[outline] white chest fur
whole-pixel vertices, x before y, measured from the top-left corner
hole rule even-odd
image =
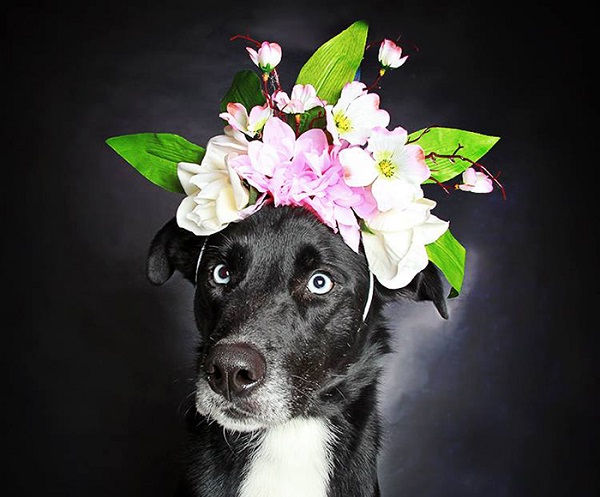
[[[238,497],[326,497],[331,468],[329,449],[333,434],[324,420],[316,418],[295,419],[285,424],[268,429],[261,438],[250,461]]]

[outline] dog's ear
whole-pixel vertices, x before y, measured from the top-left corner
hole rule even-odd
[[[398,297],[402,297],[417,301],[422,301],[427,300],[432,301],[439,313],[444,319],[448,319],[449,316],[446,303],[445,295],[445,291],[439,271],[436,266],[429,262],[425,269],[418,273],[411,282],[406,287],[396,290],[390,290],[382,287],[383,290],[382,294],[388,301]]]
[[[176,269],[190,282],[195,283],[195,276],[197,259],[205,238],[195,235],[189,231],[179,227],[174,217],[159,230],[151,242],[148,254],[146,267],[148,280],[155,285],[163,285],[173,274]]]

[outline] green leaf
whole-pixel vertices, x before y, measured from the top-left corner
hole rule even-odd
[[[254,71],[248,70],[243,70],[236,73],[230,87],[225,95],[222,99],[220,105],[221,112],[226,112],[227,104],[231,102],[236,103],[241,103],[249,112],[253,106],[261,105],[265,104],[266,100],[261,88],[261,82],[259,77]]]
[[[141,133],[111,137],[105,141],[109,146],[146,178],[158,186],[172,192],[185,193],[177,177],[177,163],[182,162],[200,163],[204,155],[205,149],[177,135],[166,133]]]
[[[363,21],[357,21],[336,36],[325,43],[313,54],[301,69],[295,84],[310,84],[315,87],[319,97],[325,100],[330,104],[335,104],[339,98],[342,89],[345,84],[353,80],[359,68],[364,55],[368,29],[368,24]]]
[[[431,153],[444,156],[458,155],[475,163],[488,152],[498,141],[499,137],[490,136],[458,129],[439,127],[432,127],[409,134],[409,141],[416,143],[422,147],[426,156]],[[450,158],[438,157],[436,158],[426,158],[426,162],[431,170],[432,176],[426,183],[438,182],[443,183],[461,174],[472,165],[471,162],[457,158]]]
[[[254,187],[250,185],[247,185],[249,192],[249,198],[248,205],[255,205],[259,196],[259,191]]]
[[[466,258],[466,250],[454,237],[448,229],[443,235],[434,242],[425,246],[430,261],[436,265],[442,272],[452,287],[449,298],[457,296],[461,290],[464,277]]]
[[[286,118],[287,124],[295,130],[298,135],[310,129],[326,129],[326,120],[325,109],[322,107],[315,107],[301,114],[288,114]]]

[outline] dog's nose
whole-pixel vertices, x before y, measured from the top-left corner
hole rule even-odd
[[[229,399],[248,393],[260,384],[264,378],[266,369],[266,363],[262,354],[254,347],[246,343],[235,343],[231,344],[217,344],[208,355],[204,367],[208,377],[208,383],[213,390]]]

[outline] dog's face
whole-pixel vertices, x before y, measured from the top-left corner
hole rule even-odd
[[[199,349],[196,406],[200,413],[230,430],[251,431],[283,423],[297,416],[329,416],[344,408],[365,385],[376,383],[379,367],[378,358],[387,351],[387,334],[377,322],[385,292],[379,288],[365,324],[362,319],[369,292],[369,273],[364,256],[351,250],[341,238],[304,209],[266,206],[242,222],[230,224],[226,229],[206,239],[185,233],[171,223],[160,231],[151,247],[148,266],[150,281],[163,284],[176,268],[196,284],[195,315],[202,341]],[[395,294],[434,301],[442,313],[441,285],[436,272],[422,277],[409,288]],[[198,267],[196,263],[201,250],[202,254]]]
[[[320,408],[320,397],[325,394],[355,359],[357,338],[368,291],[368,271],[363,257],[353,252],[342,239],[303,209],[265,208],[244,222],[230,225],[226,230],[209,239],[198,271],[196,302],[197,323],[204,339],[199,361],[204,370],[199,374],[196,405],[200,413],[216,420],[226,428],[249,430],[280,423],[300,414],[307,414]]]

